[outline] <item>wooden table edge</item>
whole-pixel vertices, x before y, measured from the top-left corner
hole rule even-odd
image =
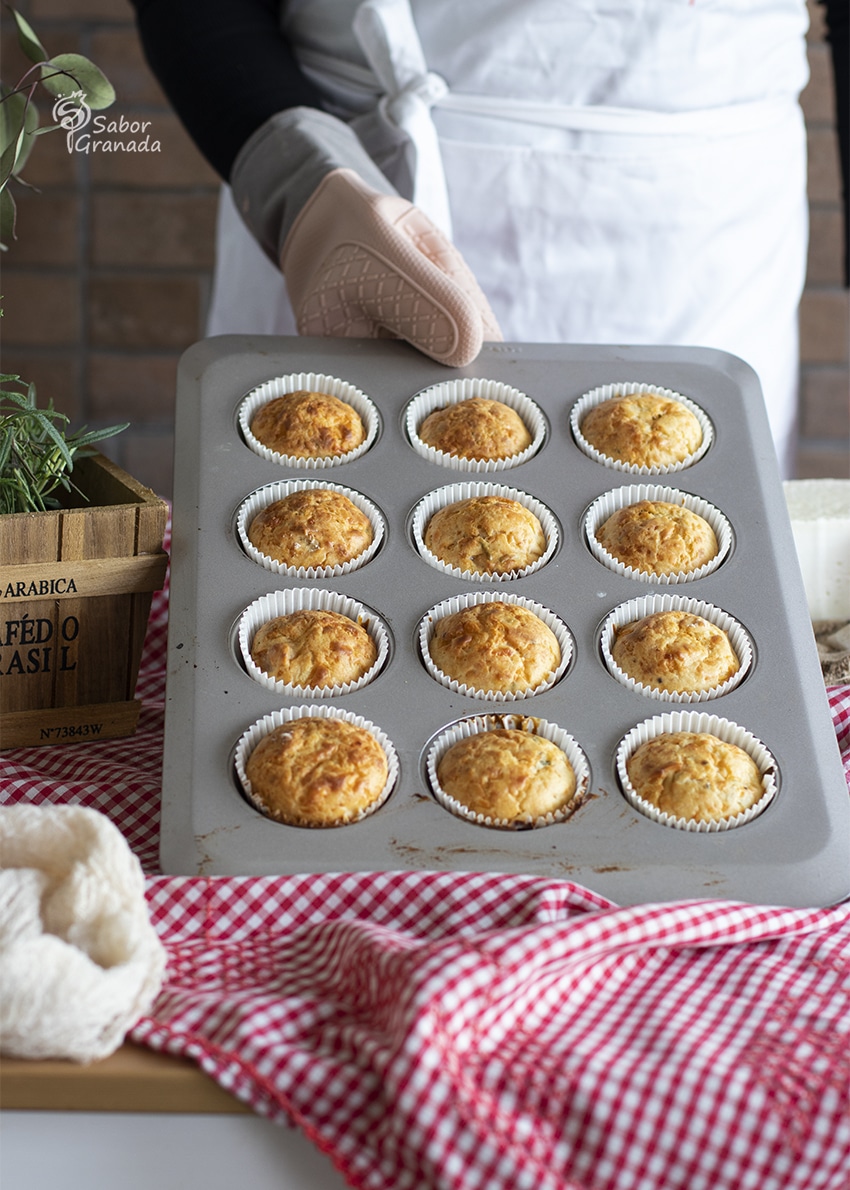
[[[65,1060],[33,1060],[4,1057],[0,1060],[0,1110],[118,1112],[224,1113],[251,1114],[251,1109],[224,1090],[190,1060],[152,1051],[128,1042],[107,1058],[90,1064],[81,1064]]]

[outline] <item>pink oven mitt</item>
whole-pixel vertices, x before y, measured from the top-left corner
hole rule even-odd
[[[401,337],[428,356],[449,366],[462,367],[476,358],[484,340],[501,340],[498,324],[481,289],[457,249],[420,209],[396,194],[347,124],[314,109],[299,108],[278,114],[254,134],[237,158],[231,179],[235,200],[246,223],[270,257],[281,264],[300,334],[342,337]]]

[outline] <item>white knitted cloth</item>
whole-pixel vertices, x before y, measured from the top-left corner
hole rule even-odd
[[[107,1056],[119,1046],[128,1030],[149,1007],[162,984],[166,955],[149,920],[141,867],[118,829],[102,813],[81,807],[18,805],[0,808],[0,1051],[8,1055],[31,1058],[65,1058],[86,1062]]]

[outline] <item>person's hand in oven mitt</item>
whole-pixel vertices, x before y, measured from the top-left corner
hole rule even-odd
[[[346,123],[314,108],[292,108],[267,121],[242,149],[231,173],[231,186],[242,217],[267,254],[282,268],[300,334],[341,337],[401,337],[434,360],[456,368],[474,361],[485,340],[501,340],[501,333],[485,296],[459,252],[423,212],[395,192]]]

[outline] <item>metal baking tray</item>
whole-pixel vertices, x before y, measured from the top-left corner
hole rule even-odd
[[[446,370],[400,342],[228,336],[203,341],[185,352],[178,375],[171,593],[160,862],[165,873],[253,875],[303,872],[422,869],[528,873],[574,880],[622,904],[709,896],[763,903],[821,907],[850,893],[850,806],[758,380],[741,359],[713,350],[518,344],[488,344],[470,368]],[[395,745],[401,766],[397,786],[384,806],[364,821],[329,829],[304,829],[270,822],[247,803],[236,786],[233,749],[244,729],[276,708],[305,704],[264,690],[245,672],[234,645],[234,625],[245,608],[262,594],[299,585],[327,586],[376,610],[392,632],[391,660],[374,682],[333,702],[377,725]],[[618,786],[614,758],[619,740],[637,723],[676,708],[622,687],[606,670],[599,649],[599,627],[610,610],[631,598],[673,591],[716,605],[742,623],[755,644],[755,663],[739,688],[697,707],[743,726],[766,745],[779,766],[779,790],[771,805],[751,823],[721,833],[691,833],[649,821],[627,803]],[[566,677],[549,690],[521,702],[496,705],[444,689],[427,674],[416,648],[416,629],[425,611],[450,596],[482,590],[482,584],[442,573],[416,555],[408,520],[419,499],[439,486],[475,478],[506,484],[540,499],[556,515],[561,531],[560,548],[541,571],[487,588],[532,598],[566,621],[575,641],[574,656]],[[440,729],[459,718],[511,710],[557,724],[576,739],[590,763],[589,794],[569,820],[533,830],[497,830],[453,817],[433,799],[423,765],[424,748]],[[294,580],[265,571],[243,552],[234,529],[237,509],[249,492],[286,478],[319,478],[363,492],[386,517],[387,539],[369,564],[337,579]],[[597,495],[633,482],[663,483],[707,500],[727,516],[734,533],[733,550],[716,572],[671,589],[612,573],[592,555],[582,534],[585,511]],[[240,435],[236,409],[247,391],[272,377],[299,372],[323,373],[350,382],[369,396],[380,411],[381,428],[374,447],[353,462],[318,471],[292,470],[253,454]],[[413,395],[431,384],[462,376],[508,383],[538,403],[549,425],[541,450],[521,466],[479,477],[448,470],[415,454],[405,436],[402,415]],[[671,389],[696,401],[714,423],[715,439],[705,456],[684,471],[647,480],[603,466],[582,453],[570,433],[570,409],[582,394],[600,385],[632,381]]]

